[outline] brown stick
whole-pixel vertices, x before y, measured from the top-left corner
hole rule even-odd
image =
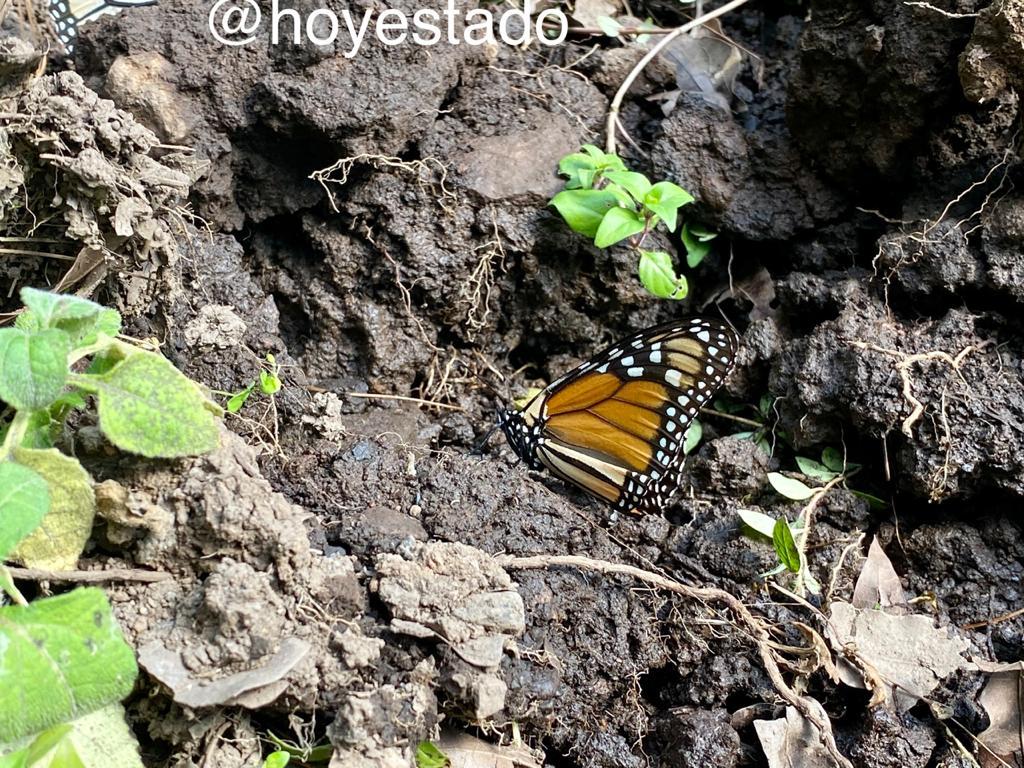
[[[99,583],[111,581],[130,581],[152,583],[172,579],[173,575],[167,572],[135,569],[79,570],[57,571],[50,571],[41,569],[16,567],[11,566],[6,568],[13,578],[34,581],[52,581],[90,583]]]

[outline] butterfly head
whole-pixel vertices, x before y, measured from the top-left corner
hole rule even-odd
[[[536,457],[536,449],[539,433],[535,420],[529,413],[510,408],[503,408],[498,412],[497,425],[503,432],[510,446],[520,458],[532,468],[539,468],[540,465]]]

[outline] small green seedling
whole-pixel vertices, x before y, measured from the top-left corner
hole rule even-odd
[[[268,353],[260,369],[258,378],[241,390],[231,394],[225,405],[225,409],[230,413],[234,414],[238,413],[248,400],[251,395],[258,390],[262,394],[269,397],[275,396],[281,389],[283,385],[280,376],[280,369],[273,354]]]
[[[445,768],[450,765],[450,761],[446,755],[435,745],[429,741],[423,741],[418,744],[415,760],[417,768]]]
[[[291,759],[291,754],[283,750],[278,750],[269,754],[264,760],[262,764],[262,768],[285,768],[289,763]]]
[[[800,569],[800,559],[796,539],[804,534],[802,526],[799,522],[788,522],[783,516],[777,519],[756,510],[738,510],[737,513],[746,529],[756,537],[772,542],[779,564],[773,569],[759,575],[759,578],[767,578],[788,570],[793,573],[798,573]]]
[[[755,443],[762,452],[769,456],[774,454],[776,439],[788,440],[788,434],[774,426],[778,416],[774,412],[774,408],[777,398],[769,393],[761,397],[756,408],[749,404],[730,402],[723,398],[716,400],[714,404],[715,409],[724,413],[737,414],[747,410],[756,410],[757,414],[756,422],[761,425],[754,429],[733,433],[732,437],[749,440]]]
[[[81,719],[119,701],[131,691],[138,671],[132,650],[123,639],[103,590],[83,587],[28,603],[15,586],[4,560],[49,570],[73,569],[91,533],[96,504],[92,479],[77,459],[58,450],[71,411],[92,409],[101,434],[116,448],[150,458],[175,458],[210,452],[219,445],[218,409],[205,392],[158,353],[118,339],[122,319],[117,312],[81,298],[24,288],[20,294],[25,309],[12,328],[0,328],[0,399],[9,407],[0,414],[0,586],[15,605],[0,606],[0,678],[14,683],[0,686],[0,744],[15,744],[26,761],[59,736],[52,745],[71,761],[81,744],[61,735],[53,726]],[[110,762],[133,765],[110,753]]]
[[[638,276],[647,290],[658,298],[682,299],[689,293],[687,278],[676,273],[671,256],[663,251],[648,251],[642,247],[647,236],[661,222],[670,233],[677,230],[679,210],[694,199],[688,192],[672,182],[664,181],[653,183],[643,174],[628,170],[618,154],[604,152],[592,145],[584,145],[581,152],[568,155],[560,161],[559,172],[567,178],[564,190],[555,195],[550,202],[573,230],[593,240],[596,247],[605,248],[628,239],[630,248],[638,255]],[[699,264],[711,247],[707,244],[715,235],[699,228],[684,226],[682,235],[691,267]]]
[[[266,739],[278,749],[270,755],[268,759],[275,754],[285,754],[305,765],[311,765],[326,764],[330,762],[333,752],[333,746],[328,742],[315,745],[303,744],[276,736],[273,732],[268,731]]]

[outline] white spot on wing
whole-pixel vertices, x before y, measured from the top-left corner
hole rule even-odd
[[[674,369],[668,369],[665,374],[665,379],[670,385],[678,387],[681,382],[681,372]]]
[[[710,342],[710,335],[708,331],[704,330],[697,333],[696,335],[698,339],[706,343]]]
[[[650,361],[655,364],[660,364],[662,360],[662,355],[660,351],[655,350],[650,353]]]
[[[632,366],[634,362],[633,356],[629,356],[621,358],[621,365],[626,366]]]
[[[631,377],[639,377],[643,375],[643,367],[632,367],[627,370],[627,375]]]

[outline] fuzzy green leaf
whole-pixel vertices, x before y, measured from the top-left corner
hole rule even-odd
[[[19,410],[33,411],[46,408],[58,398],[65,385],[68,374],[68,356],[71,350],[71,343],[68,334],[58,329],[47,329],[39,331],[28,331],[18,328],[0,329],[0,399]]]
[[[676,276],[670,255],[664,252],[655,252],[641,251],[638,267],[638,275],[645,288],[652,294],[660,298],[677,300],[685,298],[688,292],[688,284],[685,276]]]
[[[6,559],[12,550],[28,535],[37,528],[50,508],[50,493],[45,479],[30,468],[11,461],[1,461],[0,466],[0,562]]]
[[[18,326],[33,330],[57,328],[69,334],[73,348],[93,343],[100,332],[112,337],[120,333],[121,317],[116,310],[105,308],[94,302],[73,295],[57,294],[26,287],[19,294],[28,311],[19,316]]]
[[[800,572],[800,557],[788,521],[784,518],[779,518],[774,524],[772,535],[773,544],[780,562],[791,572],[796,573]]]
[[[59,723],[66,722],[118,701],[131,692],[137,673],[134,653],[124,640],[103,590],[95,588],[79,588],[65,594],[39,599],[27,606],[7,606],[0,608],[0,645],[4,650],[0,664],[0,742],[14,741]]]
[[[777,492],[787,498],[798,501],[805,500],[811,497],[815,491],[800,481],[775,472],[769,472],[767,476],[770,483]]]
[[[50,570],[68,570],[74,568],[91,532],[95,514],[95,496],[91,477],[75,458],[65,455],[55,448],[43,449],[18,448],[13,456],[17,463],[33,471],[47,483],[50,500],[49,509],[37,528],[19,543],[11,554],[11,559],[28,566]]]
[[[642,231],[645,227],[643,218],[634,211],[626,208],[615,207],[608,210],[597,229],[594,238],[595,245],[600,248],[606,248]]]
[[[281,391],[282,385],[280,378],[275,374],[265,370],[261,370],[259,374],[260,389],[263,394],[269,395],[273,395]]]
[[[220,414],[220,409],[205,397],[200,388],[160,355],[148,352],[137,352],[128,356],[102,376],[82,375],[74,377],[76,385],[97,395],[100,427],[106,437],[118,448],[151,458],[172,458],[202,454],[213,450],[219,445],[218,426],[214,414]]]
[[[609,190],[576,189],[561,191],[548,203],[555,207],[571,229],[593,239],[605,216],[609,211],[617,208],[618,202],[615,195]]]

